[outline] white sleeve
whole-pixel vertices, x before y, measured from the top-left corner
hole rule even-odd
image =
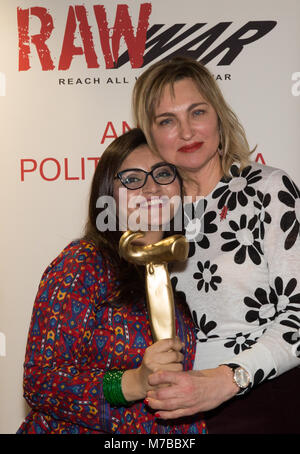
[[[236,363],[242,366],[250,373],[252,386],[266,379],[275,377],[295,367],[300,365],[300,218],[300,192],[288,175],[281,171],[275,169],[266,180],[264,191],[263,208],[262,212],[264,233],[263,251],[268,264],[270,293],[270,302],[274,304],[275,312],[275,318],[262,335],[251,348],[240,353],[224,363]]]

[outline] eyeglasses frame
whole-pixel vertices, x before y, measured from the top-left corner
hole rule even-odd
[[[140,189],[144,186],[146,185],[149,174],[150,175],[155,183],[161,185],[166,185],[170,184],[174,182],[177,176],[177,170],[176,166],[170,163],[159,163],[153,167],[151,171],[148,172],[142,169],[137,168],[133,168],[125,169],[117,173],[114,179],[119,179],[121,183],[126,189],[131,190],[135,190]],[[145,178],[144,183],[140,186],[136,188],[128,188],[124,182],[122,180],[122,174],[129,171],[138,171],[142,172],[146,175]],[[153,173],[156,169],[160,167],[165,167],[163,166],[168,166],[172,168],[174,172],[174,176],[173,180],[168,183],[160,183],[156,181],[153,175]]]

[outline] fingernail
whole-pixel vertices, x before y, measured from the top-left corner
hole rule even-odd
[[[160,418],[160,415],[157,411],[154,415],[155,417]]]
[[[144,400],[144,404],[147,405],[149,404],[149,401],[146,397]]]

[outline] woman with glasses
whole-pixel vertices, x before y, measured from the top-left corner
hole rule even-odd
[[[24,370],[24,396],[32,409],[17,433],[59,433],[160,434],[205,433],[205,424],[199,414],[192,419],[168,423],[160,421],[159,416],[147,406],[146,395],[151,388],[148,383],[148,375],[158,370],[178,371],[192,369],[194,355],[195,338],[188,310],[182,302],[176,299],[176,320],[177,338],[166,339],[153,343],[145,301],[144,270],[121,259],[118,250],[120,237],[128,226],[124,220],[132,216],[139,225],[144,225],[144,237],[137,240],[142,244],[152,244],[174,232],[164,230],[178,207],[172,202],[172,197],[181,195],[181,182],[177,175],[175,167],[164,162],[151,152],[141,131],[134,129],[116,139],[104,152],[95,172],[91,188],[88,220],[84,237],[69,244],[44,272],[35,301],[28,339]],[[116,213],[116,229],[112,222],[108,231],[107,218]],[[168,204],[169,217],[163,213],[163,207]],[[150,215],[154,207],[155,215]]]

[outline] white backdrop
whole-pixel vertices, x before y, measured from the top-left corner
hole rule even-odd
[[[173,53],[194,52],[194,58],[203,59],[218,81],[227,99],[244,124],[251,147],[259,145],[253,159],[286,170],[299,185],[300,156],[299,152],[300,134],[299,122],[300,104],[300,4],[298,0],[251,0],[206,1],[202,0],[117,0],[88,1],[54,0],[1,0],[0,7],[0,177],[1,228],[0,297],[0,433],[15,433],[28,410],[22,396],[22,370],[28,329],[33,303],[41,275],[47,265],[71,240],[81,235],[86,219],[89,187],[97,159],[114,137],[133,126],[130,106],[132,89],[136,78],[149,64]],[[121,56],[129,49],[130,62]],[[116,16],[121,20],[121,26],[114,28]],[[109,66],[120,56],[116,69]],[[146,64],[141,68],[143,53]]]

